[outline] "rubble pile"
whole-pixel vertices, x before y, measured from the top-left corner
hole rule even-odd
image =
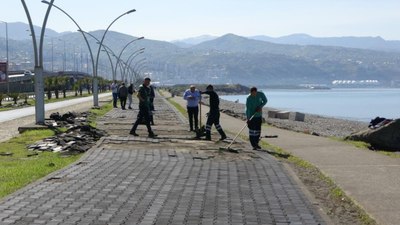
[[[99,130],[88,125],[87,117],[90,114],[86,112],[82,113],[76,113],[68,112],[68,113],[61,115],[58,113],[54,113],[50,115],[50,120],[46,120],[46,125],[50,128],[59,128],[63,127],[68,128],[66,132],[59,133],[55,136],[44,139],[33,144],[28,146],[28,150],[37,151],[64,152],[77,153],[81,153],[85,152],[91,148],[101,137],[107,134],[103,131]]]
[[[354,133],[345,138],[348,140],[361,141],[371,144],[372,149],[394,151],[400,151],[400,119],[391,120],[386,122],[384,120],[380,121],[385,123],[378,126],[374,125],[369,127],[369,128],[356,133]]]

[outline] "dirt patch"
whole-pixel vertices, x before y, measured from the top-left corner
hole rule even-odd
[[[103,143],[104,149],[124,150],[128,150],[132,151],[137,150],[142,150],[151,151],[154,149],[166,151],[172,151],[188,153],[192,155],[193,159],[206,160],[212,159],[213,160],[223,160],[227,161],[244,160],[250,160],[256,158],[260,158],[255,153],[248,151],[243,150],[245,146],[241,146],[242,143],[235,143],[235,150],[239,150],[239,153],[232,152],[226,149],[226,142],[214,142],[194,140],[188,140],[174,139],[170,140],[166,139],[155,139],[135,137],[134,139],[132,136],[130,141],[125,141],[115,140],[111,138],[106,138]]]

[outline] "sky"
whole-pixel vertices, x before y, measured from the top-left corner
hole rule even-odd
[[[84,31],[92,31],[100,29],[106,29],[113,20],[125,12],[135,8],[136,12],[123,16],[112,25],[111,30],[139,37],[143,35],[146,39],[170,41],[205,35],[221,36],[228,33],[244,36],[264,35],[274,37],[284,36],[296,33],[305,33],[317,37],[362,36],[379,36],[387,40],[400,40],[400,0],[394,0],[162,0],[55,0],[54,4],[61,8],[74,18]],[[7,0],[0,3],[1,8],[0,21],[13,22],[24,22],[28,21],[20,0]],[[53,7],[50,15],[47,27],[59,32],[70,31],[77,31],[76,27],[71,20],[59,11]],[[39,0],[25,0],[34,24],[41,27],[47,6]]]

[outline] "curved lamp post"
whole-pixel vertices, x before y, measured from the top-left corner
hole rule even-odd
[[[8,23],[4,21],[0,21],[1,22],[5,24],[6,30],[6,59],[7,57],[6,66],[6,75],[7,89],[7,93],[9,93],[9,79],[8,75],[9,63],[9,52],[8,35]]]
[[[31,17],[28,10],[25,0],[20,0],[23,6],[29,23],[32,39],[34,51],[35,61],[35,66],[34,70],[35,74],[35,117],[36,124],[44,124],[45,115],[44,98],[44,90],[43,67],[43,42],[47,21],[51,8],[53,4],[54,0],[51,0],[49,4],[46,12],[41,30],[41,34],[39,42],[40,42],[39,47],[39,52],[37,46],[35,33]]]
[[[135,51],[130,55],[126,61],[126,63],[124,64],[122,72],[124,75],[125,76],[127,68],[128,68],[134,58],[140,54],[144,53],[144,49],[146,48],[142,48],[140,49]]]
[[[113,80],[115,80],[116,76],[114,73],[114,67],[110,54],[110,52],[115,56],[114,52],[110,49],[112,48],[107,47],[106,45],[102,44],[103,50],[101,51],[105,51],[109,59],[112,69],[113,76]],[[88,32],[82,30],[78,30],[79,32],[84,33],[88,35],[97,41],[97,42],[95,43],[100,44],[100,40],[93,35]]]
[[[93,93],[95,100],[95,106],[98,106],[98,82],[97,78],[98,70],[98,65],[99,57],[102,45],[105,37],[109,29],[113,24],[115,22],[120,18],[125,15],[129,14],[136,11],[137,10],[133,9],[122,14],[112,21],[107,28],[104,33],[101,39],[98,49],[96,59],[95,67],[94,72],[93,89]]]
[[[91,59],[92,65],[92,70],[94,71],[95,64],[94,61],[93,53],[91,49],[90,45],[84,32],[81,32],[81,34],[82,34],[89,51]],[[82,30],[78,23],[65,11],[59,7],[53,4],[53,8],[54,7],[63,13],[72,20],[74,24],[78,27],[79,30]],[[99,106],[97,105],[96,104],[96,100],[93,96],[94,106]],[[42,1],[42,3],[49,4],[50,4],[50,2],[43,0]],[[65,47],[65,41],[64,43],[64,49]],[[94,73],[93,71],[93,75],[94,77]],[[94,97],[94,94],[93,95]]]
[[[139,40],[144,39],[144,37],[140,37],[138,38],[137,38],[127,43],[120,52],[117,58],[117,60],[116,65],[114,69],[115,69],[114,74],[116,74],[116,71],[121,57],[124,51],[128,46],[134,42]]]
[[[137,72],[139,67],[145,65],[145,62],[146,58],[143,58],[139,60],[131,67],[129,63],[129,68],[133,77],[133,75],[137,78],[138,78],[138,74]],[[132,63],[132,62],[133,61],[129,62]]]

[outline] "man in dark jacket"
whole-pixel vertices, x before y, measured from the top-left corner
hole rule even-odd
[[[219,107],[219,97],[215,91],[214,90],[212,85],[208,85],[205,92],[201,92],[201,94],[208,94],[210,97],[209,103],[210,111],[209,111],[207,120],[206,125],[206,140],[211,140],[211,130],[213,123],[221,136],[220,140],[223,140],[227,138],[227,137],[220,124],[219,123],[220,116]]]
[[[125,83],[122,83],[118,90],[118,96],[120,100],[122,110],[126,110],[125,105],[126,107],[126,102],[128,94],[128,90],[126,86],[125,87]]]
[[[149,78],[145,78],[143,84],[139,86],[139,89],[137,93],[137,97],[139,98],[139,112],[137,116],[137,119],[129,133],[134,136],[139,136],[136,132],[136,130],[140,122],[144,119],[148,132],[148,137],[153,138],[157,136],[158,135],[154,134],[150,125],[150,89],[149,87],[151,79]]]

